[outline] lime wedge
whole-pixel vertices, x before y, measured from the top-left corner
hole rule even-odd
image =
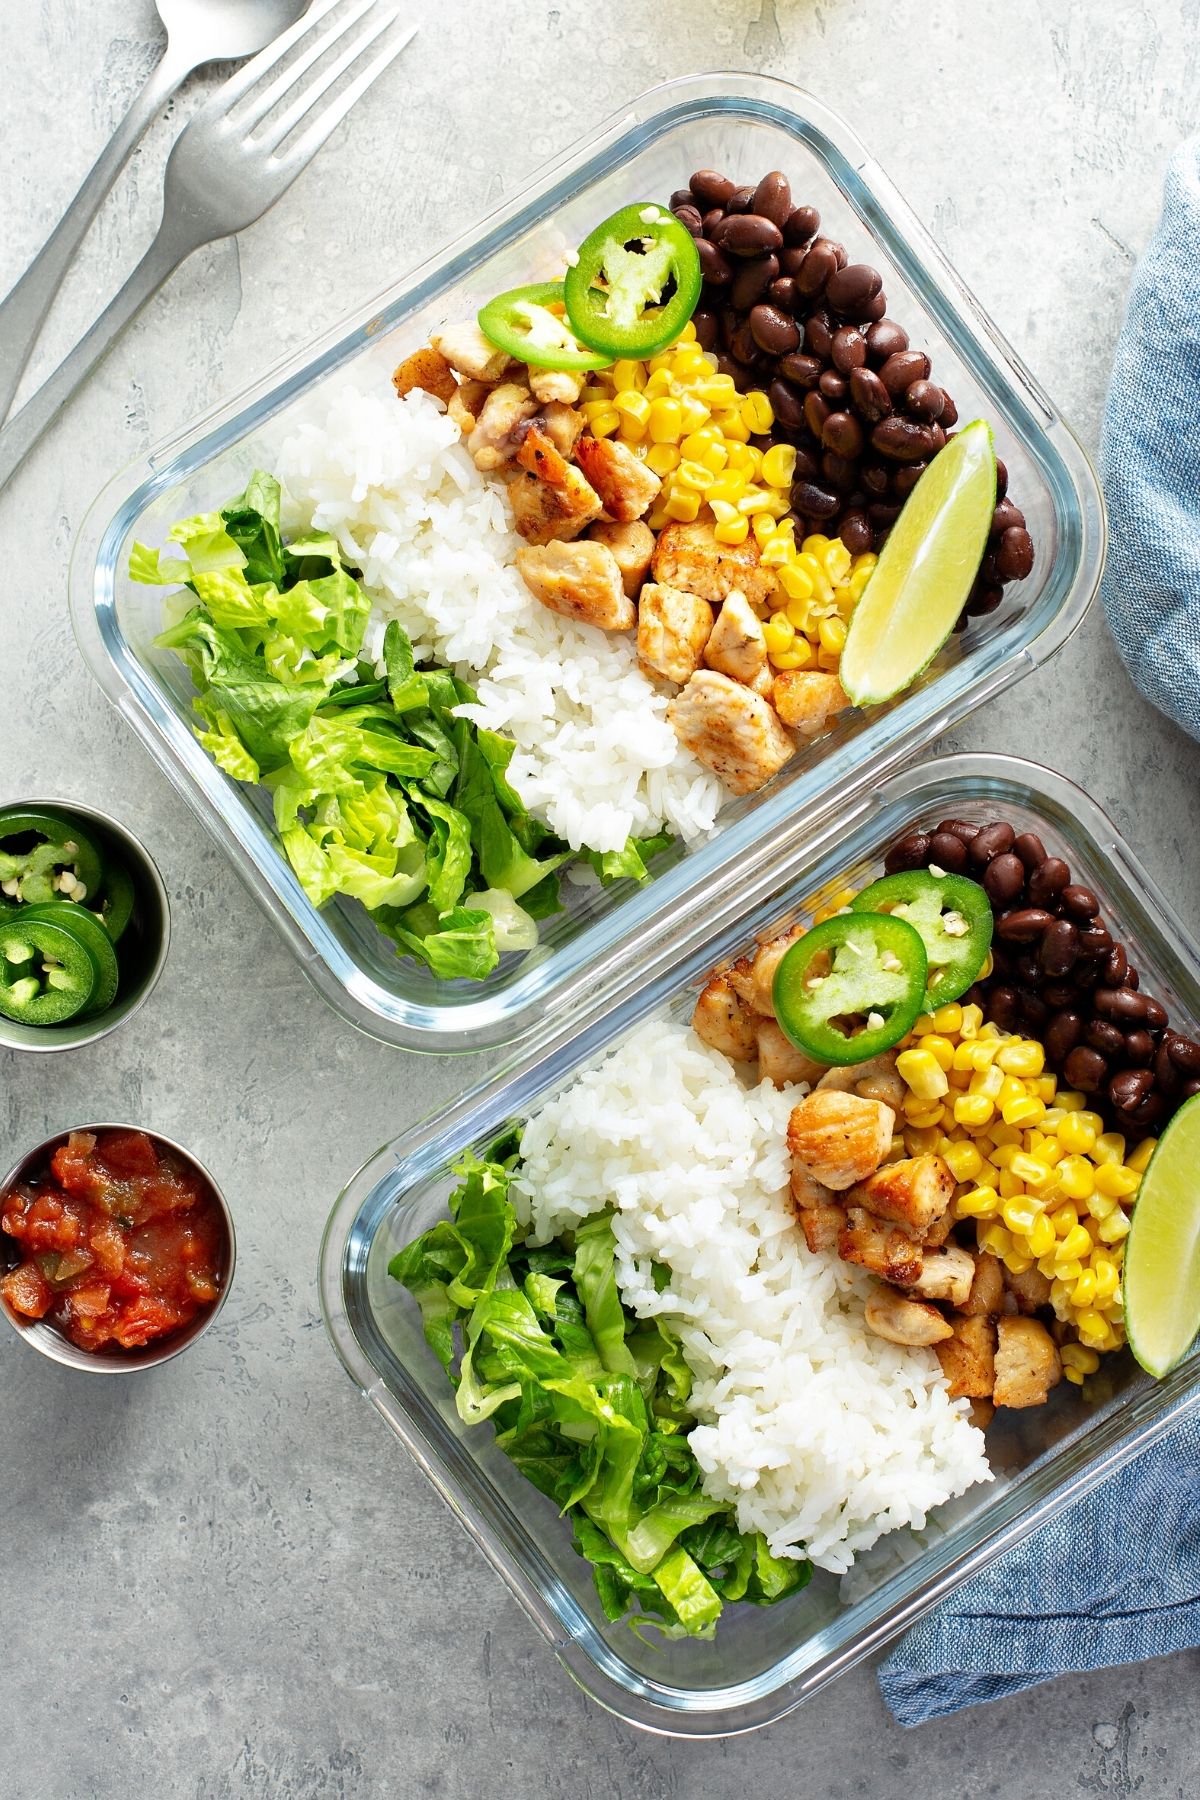
[[[1185,1356],[1200,1327],[1200,1094],[1184,1102],[1160,1138],[1138,1190],[1125,1250],[1123,1280],[1126,1333],[1137,1361],[1150,1374],[1161,1379]]]
[[[878,563],[852,616],[838,671],[843,688],[856,705],[883,702],[909,686],[932,660],[952,630],[978,573],[996,504],[996,462],[990,426],[982,419],[965,426],[940,452],[917,481],[880,554]]]

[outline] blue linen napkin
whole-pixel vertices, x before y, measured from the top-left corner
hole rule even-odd
[[[1193,1417],[968,1584],[907,1633],[879,1670],[883,1696],[901,1724],[910,1727],[968,1705],[1017,1692],[1062,1674],[1133,1662],[1200,1643],[1200,1417]],[[1110,540],[1102,596],[1113,637],[1131,676],[1143,695],[1195,738],[1200,738],[1200,139],[1182,146],[1168,166],[1161,222],[1134,276],[1101,431],[1101,472],[1109,514]]]

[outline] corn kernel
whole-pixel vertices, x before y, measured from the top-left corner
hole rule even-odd
[[[1056,1207],[1049,1215],[1053,1223],[1058,1237],[1063,1238],[1079,1224],[1079,1218],[1075,1205],[1067,1202]]]
[[[762,479],[770,486],[782,489],[790,489],[794,474],[796,459],[796,452],[793,446],[781,443],[773,445],[764,454],[761,469]]]
[[[1058,1244],[1054,1253],[1056,1263],[1061,1265],[1090,1255],[1092,1248],[1090,1235],[1083,1226],[1077,1224],[1068,1231]]]
[[[897,1059],[897,1071],[916,1098],[927,1100],[937,1099],[948,1092],[949,1085],[940,1059],[927,1046],[928,1040],[921,1047],[901,1052]]]
[[[956,1216],[965,1218],[970,1217],[992,1217],[1000,1210],[1000,1197],[995,1188],[987,1185],[981,1185],[970,1190],[965,1194],[959,1197],[955,1204]]]
[[[960,1027],[961,1035],[967,1039],[974,1039],[978,1034],[983,1024],[983,1015],[982,1010],[976,1003],[970,1003],[962,1007],[962,1022]]]
[[[1051,1187],[1054,1179],[1051,1170],[1034,1157],[1023,1151],[1018,1151],[1010,1165],[1012,1173],[1019,1179],[1034,1193],[1041,1194]]]
[[[1104,1129],[1104,1122],[1100,1114],[1090,1109],[1085,1109],[1079,1114],[1080,1120],[1089,1125],[1098,1138]]]
[[[717,542],[733,546],[739,545],[745,542],[749,534],[749,521],[744,517],[740,517],[725,524],[717,525],[714,530],[714,537]]]
[[[740,410],[742,419],[752,434],[762,435],[770,431],[774,423],[774,412],[767,394],[761,390],[752,390],[743,397]]]
[[[1003,1168],[1000,1173],[998,1184],[1002,1197],[1006,1198],[1012,1198],[1025,1192],[1024,1186],[1020,1178],[1013,1174],[1011,1168]]]
[[[673,445],[653,442],[645,458],[646,464],[657,476],[664,477],[671,473],[678,467],[680,456],[678,449]]]
[[[664,510],[671,521],[690,522],[697,520],[701,504],[701,496],[694,491],[676,488],[666,502]]]
[[[1127,1156],[1125,1160],[1125,1166],[1139,1175],[1145,1173],[1156,1146],[1157,1140],[1152,1137],[1148,1137],[1137,1146],[1133,1153]]]
[[[1056,1097],[1057,1087],[1057,1077],[1043,1074],[1032,1079],[1029,1084],[1038,1097],[1049,1107]]]
[[[903,1103],[905,1121],[916,1129],[927,1130],[943,1124],[945,1120],[945,1108],[939,1101],[919,1101],[912,1095]]]
[[[1027,1241],[1030,1254],[1037,1260],[1051,1253],[1056,1241],[1054,1228],[1049,1217],[1044,1213],[1039,1213],[1032,1222],[1028,1235]]]
[[[1017,1235],[1026,1237],[1040,1212],[1037,1202],[1030,1195],[1020,1192],[1010,1198],[1006,1199],[1001,1209],[1001,1215],[1007,1227]]]
[[[777,523],[772,519],[775,530],[762,548],[760,561],[766,566],[778,569],[788,564],[792,553],[789,542],[780,535]]]
[[[664,396],[652,400],[648,420],[648,428],[652,443],[677,445],[683,435],[682,409],[677,399]]]
[[[1000,1088],[996,1097],[998,1105],[1001,1108],[1015,1100],[1027,1098],[1025,1087],[1022,1081],[1010,1075],[1002,1075]],[[999,1058],[997,1058],[997,1067],[1000,1067]]]
[[[1095,1184],[1095,1170],[1083,1154],[1073,1154],[1067,1156],[1058,1166],[1056,1173],[1059,1189],[1067,1198],[1075,1200],[1086,1200],[1093,1191]],[[1066,1126],[1071,1121],[1066,1121],[1059,1129],[1058,1138],[1061,1145],[1064,1141]]]
[[[763,627],[767,653],[773,657],[778,653],[790,649],[795,637],[795,629],[785,613],[774,613]]]
[[[1117,1268],[1111,1257],[1098,1249],[1093,1255],[1091,1267],[1096,1282],[1095,1295],[1097,1302],[1103,1304],[1112,1298],[1116,1293],[1119,1279]]]
[[[998,1068],[992,1066],[976,1073],[972,1078],[970,1084],[970,1093],[984,1097],[991,1103],[999,1099],[1003,1085],[1004,1078]]]
[[[770,541],[776,529],[776,521],[769,513],[759,510],[751,515],[750,521],[752,534],[761,551]]]
[[[785,671],[805,668],[810,660],[807,645],[803,651],[798,648],[793,648],[788,650],[775,653],[771,659],[777,669]]]
[[[823,648],[833,655],[839,656],[846,642],[847,628],[844,621],[835,617],[830,617],[821,620],[818,630],[819,639]]]
[[[981,1094],[963,1094],[954,1101],[954,1117],[957,1123],[965,1126],[980,1128],[988,1124],[993,1116],[994,1110],[991,1100]]]
[[[1086,1106],[1085,1096],[1080,1093],[1069,1090],[1065,1090],[1058,1095],[1058,1105],[1065,1111],[1080,1114]]]
[[[981,1248],[1002,1259],[1015,1249],[1011,1235],[1005,1227],[998,1223],[990,1223],[980,1231],[978,1240]]]
[[[940,1152],[955,1178],[959,1182],[977,1179],[983,1166],[983,1160],[979,1151],[974,1144],[967,1142],[950,1142],[944,1150]]]
[[[714,478],[712,474],[703,464],[681,458],[676,474],[676,482],[703,495],[712,486]]]
[[[1005,1124],[1002,1120],[996,1120],[992,1126],[990,1135],[992,1144],[996,1146],[1014,1145],[1019,1147],[1023,1140],[1023,1134],[1019,1128]]]
[[[939,1007],[933,1014],[934,1025],[938,1034],[952,1036],[960,1032],[963,1020],[963,1009],[958,1003],[952,1002]]]
[[[1027,1125],[1039,1121],[1044,1115],[1046,1109],[1042,1101],[1023,1094],[1002,1104],[1001,1110],[1004,1122],[1011,1125]]]
[[[1087,1308],[1079,1312],[1076,1322],[1081,1341],[1085,1344],[1105,1341],[1109,1332],[1108,1323],[1100,1313],[1093,1308]]]
[[[1089,1125],[1081,1121],[1077,1114],[1070,1114],[1060,1125],[1057,1133],[1059,1140],[1069,1152],[1085,1155],[1091,1152],[1096,1142],[1096,1135]],[[1059,1105],[1065,1105],[1067,1097],[1059,1096]]]
[[[1125,1139],[1120,1133],[1107,1132],[1097,1137],[1092,1154],[1093,1160],[1098,1164],[1119,1164],[1123,1162],[1125,1153]]]
[[[794,561],[781,567],[778,576],[779,583],[791,599],[808,601],[814,593],[814,583],[810,572],[801,567],[798,561]]]
[[[1002,1046],[996,1058],[1000,1066],[1009,1076],[1030,1077],[1041,1075],[1044,1065],[1044,1052],[1041,1044],[1031,1041],[1022,1041]]]
[[[1097,1284],[1095,1275],[1091,1269],[1085,1267],[1072,1289],[1070,1297],[1071,1303],[1075,1308],[1085,1308],[1091,1306],[1097,1295]]]
[[[1106,1218],[1099,1222],[1098,1237],[1107,1244],[1117,1244],[1129,1233],[1130,1222],[1126,1213],[1118,1207]]]
[[[1105,1162],[1096,1169],[1095,1184],[1098,1191],[1105,1196],[1123,1200],[1135,1193],[1140,1185],[1141,1176],[1127,1167],[1113,1162]]]

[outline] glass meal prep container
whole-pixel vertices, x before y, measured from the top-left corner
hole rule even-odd
[[[321,1253],[321,1301],[328,1332],[350,1377],[411,1453],[586,1693],[636,1726],[683,1736],[721,1735],[755,1728],[779,1718],[901,1630],[1024,1534],[1057,1513],[1157,1436],[1198,1399],[1199,1348],[1162,1383],[1143,1376],[1126,1350],[1107,1357],[1082,1390],[1063,1382],[1045,1406],[1001,1414],[987,1441],[995,1479],[934,1511],[925,1529],[886,1535],[842,1579],[817,1571],[809,1587],[769,1608],[727,1605],[713,1640],[642,1643],[627,1624],[609,1625],[597,1602],[590,1565],[572,1550],[570,1527],[493,1444],[491,1426],[464,1427],[442,1368],[424,1342],[416,1302],[386,1271],[391,1256],[445,1214],[451,1165],[466,1146],[480,1153],[505,1124],[525,1117],[652,1014],[686,1021],[710,966],[811,911],[842,885],[860,886],[879,875],[887,845],[919,822],[950,816],[973,820],[1003,817],[1041,837],[1102,900],[1105,918],[1179,1029],[1190,1032],[1200,1018],[1200,949],[1166,904],[1104,813],[1073,784],[1026,761],[960,753],[900,772],[854,802],[816,844],[795,827],[714,909],[705,940],[679,956],[659,946],[647,953],[637,991],[614,1009],[600,997],[573,1023],[550,1022],[538,1043],[445,1112],[387,1145],[354,1177],[332,1210]]]
[[[225,850],[326,999],[350,1022],[397,1046],[443,1052],[512,1043],[550,1018],[569,1019],[595,987],[618,988],[645,936],[690,902],[699,908],[798,815],[815,827],[831,805],[870,787],[976,707],[1046,659],[1076,628],[1098,584],[1104,545],[1103,507],[1094,473],[1076,440],[853,132],[822,103],[788,83],[743,74],[674,81],[650,90],[536,178],[517,198],[340,326],[118,477],[98,498],[82,527],[72,564],[71,601],[76,634],[94,676]],[[758,795],[727,802],[714,835],[688,852],[677,846],[657,860],[657,877],[645,887],[571,888],[569,910],[543,925],[541,945],[525,956],[507,954],[486,982],[438,982],[422,964],[399,958],[359,904],[341,899],[319,913],[307,900],[274,834],[267,793],[240,786],[216,767],[192,735],[191,682],[180,659],[155,647],[164,593],[128,580],[128,555],[135,538],[161,544],[173,520],[219,505],[242,489],[253,467],[271,467],[282,440],[348,380],[387,395],[392,368],[443,321],[469,318],[496,292],[560,271],[566,253],[601,219],[633,198],[666,198],[702,165],[722,165],[744,180],[777,166],[788,172],[797,201],[819,206],[823,228],[881,269],[891,312],[932,356],[935,374],[954,396],[962,419],[988,416],[1037,549],[1033,574],[1008,588],[999,609],[954,638],[920,682],[886,706],[845,714],[833,732],[802,752]]]

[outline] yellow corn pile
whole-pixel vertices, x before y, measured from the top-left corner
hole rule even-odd
[[[690,321],[675,344],[647,360],[622,360],[592,375],[580,401],[584,417],[594,437],[615,436],[648,464],[664,485],[646,521],[656,532],[672,522],[711,521],[718,541],[734,547],[754,537],[763,564],[776,570],[777,587],[761,611],[769,659],[777,669],[815,669],[837,672],[849,617],[877,561],[872,553],[853,556],[839,540],[815,533],[796,544],[794,520],[787,518],[796,457],[794,447],[780,443],[763,449],[750,440],[768,435],[774,424],[773,408],[764,390],[739,395],[731,377],[717,371],[715,357],[701,349]]]
[[[1036,1267],[1050,1281],[1050,1302],[1057,1317],[1076,1332],[1080,1342],[1063,1346],[1064,1373],[1077,1384],[1098,1366],[1097,1353],[1117,1349],[1124,1341],[1121,1268],[1130,1210],[1156,1140],[1146,1139],[1129,1153],[1122,1135],[1105,1131],[1101,1115],[1087,1109],[1085,1095],[1059,1088],[1056,1077],[1045,1072],[1043,1046],[1035,1040],[1006,1034],[983,1018],[980,1007],[953,1003],[919,1019],[896,1065],[910,1092],[903,1105],[905,1146],[909,1155],[934,1153],[944,1158],[959,1184],[954,1203],[955,1218],[975,1220],[979,1248],[993,1253],[1016,1276]]]

